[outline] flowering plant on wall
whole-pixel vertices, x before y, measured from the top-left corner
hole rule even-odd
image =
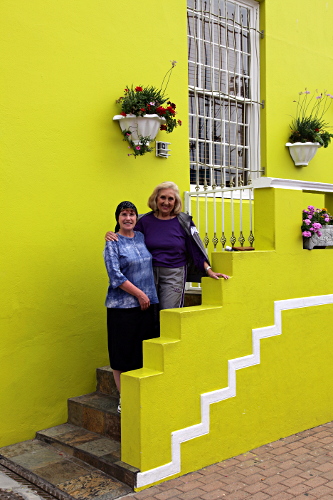
[[[307,207],[307,210],[303,210],[303,222],[301,227],[302,231],[302,235],[306,238],[309,238],[316,233],[319,237],[323,235],[320,230],[324,225],[333,225],[333,217],[328,213],[326,208],[319,209],[311,205]]]
[[[306,88],[305,91],[299,93],[299,96],[296,102],[296,115],[290,126],[291,132],[289,139],[290,144],[298,142],[304,143],[309,142],[314,143],[318,143],[325,148],[330,144],[333,135],[327,131],[328,123],[324,120],[324,116],[328,110],[332,102],[333,96],[325,91],[322,93],[311,94]]]
[[[129,118],[136,117],[147,118],[153,115],[158,119],[158,124],[155,135],[143,135],[138,127],[139,120],[127,128],[123,127],[121,121],[119,122],[124,136],[124,140],[128,141],[133,152],[129,155],[137,156],[142,155],[153,150],[149,145],[150,141],[154,139],[157,133],[158,129],[171,133],[176,127],[182,124],[181,120],[176,118],[176,104],[166,96],[166,92],[172,71],[176,64],[176,61],[171,61],[171,67],[164,76],[160,88],[152,86],[126,86],[124,90],[124,95],[118,98],[115,102],[121,106],[120,117]]]

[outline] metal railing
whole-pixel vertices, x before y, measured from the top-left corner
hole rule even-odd
[[[252,184],[244,186],[233,186],[231,182],[231,186],[223,188],[219,187],[207,189],[198,189],[194,192],[187,191],[184,195],[185,199],[184,207],[186,212],[191,215],[207,250],[207,255],[211,252],[229,250],[233,247],[238,246],[242,247],[247,246],[253,246],[254,241],[253,224],[254,193]],[[195,286],[187,284],[187,290],[200,291],[200,285]]]

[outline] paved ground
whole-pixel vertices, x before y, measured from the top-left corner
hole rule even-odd
[[[247,453],[205,468],[199,471],[169,481],[134,494],[127,495],[126,500],[213,500],[217,499],[238,500],[248,499],[255,500],[287,500],[291,499],[304,500],[333,500],[333,422],[299,433],[253,450]]]
[[[333,500],[333,422],[291,436],[258,448],[247,453],[202,469],[198,471],[144,490],[138,493],[131,493],[118,499],[135,500],[213,500],[217,499],[238,500],[248,499],[255,500],[287,500],[291,499],[302,500]],[[18,493],[23,486],[6,483],[7,477],[2,473],[0,477],[0,488],[14,491]]]

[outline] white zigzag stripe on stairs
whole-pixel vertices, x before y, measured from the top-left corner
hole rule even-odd
[[[210,417],[209,410],[210,404],[219,402],[232,397],[236,396],[236,370],[256,365],[260,363],[260,339],[280,335],[282,332],[282,322],[281,311],[329,304],[333,304],[333,294],[328,295],[314,296],[276,301],[274,303],[274,325],[255,329],[252,330],[252,338],[253,354],[238,358],[233,359],[228,361],[228,387],[207,393],[201,394],[201,423],[175,431],[171,433],[171,445],[172,461],[162,466],[137,474],[137,488],[143,487],[181,472],[181,451],[180,447],[181,443],[209,433],[210,423]]]

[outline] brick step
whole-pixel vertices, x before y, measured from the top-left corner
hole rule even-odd
[[[110,395],[114,397],[119,398],[119,394],[114,381],[112,370],[109,366],[104,366],[106,367],[97,368],[96,371],[97,384],[96,391],[105,394]]]
[[[120,416],[117,411],[118,402],[118,398],[98,392],[68,399],[68,423],[95,433],[120,441],[121,433],[120,420]]]
[[[136,479],[137,469],[121,461],[120,442],[101,435],[67,423],[48,429],[37,432],[36,438],[69,455],[71,455],[87,463],[126,484],[134,488]]]
[[[74,447],[68,444],[65,447],[73,453],[69,454],[64,453],[65,446],[60,450],[38,439],[35,439],[0,448],[0,464],[15,472],[25,479],[36,485],[60,500],[106,500],[112,500],[128,494],[132,491],[130,486],[121,482],[86,462],[79,459],[74,454]],[[53,438],[60,440],[60,436],[67,436],[66,440],[70,443],[70,434],[74,440],[75,431],[74,426],[68,426],[64,424],[61,429],[55,428],[45,431],[45,438],[52,440],[50,434],[54,434]],[[112,446],[116,447],[116,443],[103,445],[101,441],[106,439],[101,436],[95,438],[95,449],[96,457],[104,451],[110,451],[109,455],[116,457],[116,449],[111,451]],[[81,442],[77,432],[77,440],[81,443],[76,445],[78,450],[81,448],[83,452],[90,453],[88,443],[94,444],[92,436],[84,443],[84,432],[81,437]],[[126,471],[123,476],[124,478],[135,477],[135,470],[129,470],[130,466],[113,462]],[[107,461],[103,455],[102,456],[103,461]]]

